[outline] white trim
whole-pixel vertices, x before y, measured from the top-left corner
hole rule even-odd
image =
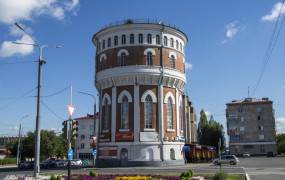
[[[121,56],[122,53],[126,53],[126,54],[128,57],[129,53],[126,49],[120,49],[117,54],[117,56]]]
[[[104,58],[104,60],[107,60],[107,57],[105,53],[101,54],[99,59],[100,61],[101,63],[103,58]]]
[[[175,129],[167,129],[167,132],[175,132]]]
[[[157,103],[157,98],[155,94],[154,94],[152,90],[148,90],[144,92],[141,98],[141,102],[145,102],[146,97],[149,95],[151,96],[153,103]]]
[[[147,55],[148,52],[151,52],[153,56],[156,55],[154,49],[152,48],[148,48],[144,50],[144,55]]]
[[[102,133],[108,133],[109,131],[109,129],[105,129],[107,130],[102,130]]]
[[[131,103],[132,101],[132,97],[130,93],[126,90],[124,90],[119,94],[118,99],[118,103],[122,103],[122,100],[125,95],[128,99],[128,102]]]
[[[167,104],[168,100],[168,99],[170,96],[172,100],[172,104],[175,104],[175,98],[173,94],[169,91],[170,92],[167,92],[164,98],[164,103]]]
[[[144,132],[155,132],[156,130],[157,129],[149,128],[144,128]]]
[[[134,141],[135,141],[139,142],[139,138],[140,126],[140,104],[139,99],[140,101],[139,95],[140,97],[139,92],[140,85],[139,87],[139,85],[135,85],[134,88]]]
[[[255,145],[266,144],[264,145],[269,144],[276,144],[276,142],[247,142],[245,143],[229,143],[229,145]]]
[[[176,128],[177,136],[181,135],[180,134],[180,130],[179,132],[180,126],[180,108],[179,108],[181,103],[180,102],[179,100],[181,100],[180,98],[181,94],[179,97],[178,89],[176,87],[175,92],[176,90],[175,96],[176,94],[175,98],[176,96]]]
[[[169,57],[168,55],[169,59],[172,55],[176,58],[174,59],[177,60],[177,56],[175,52],[171,51],[170,53],[169,51]]]
[[[116,104],[117,104],[116,100],[117,96],[116,97],[117,91],[117,89],[115,85],[113,88],[112,86],[112,113],[111,117],[112,115],[111,126],[111,141],[114,142],[115,142],[115,138],[116,126]]]
[[[105,93],[102,99],[101,105],[104,106],[105,104],[104,105],[105,102],[106,97],[107,99],[108,105],[112,104],[111,103],[111,99],[108,93]]]
[[[131,130],[129,129],[119,129],[119,132],[129,132]]]

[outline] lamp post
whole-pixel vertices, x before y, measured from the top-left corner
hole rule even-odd
[[[15,23],[16,26],[33,40],[33,43],[17,42],[12,42],[15,44],[24,45],[28,45],[32,46],[37,47],[39,51],[38,68],[38,77],[37,96],[37,101],[36,120],[35,140],[35,151],[34,158],[35,162],[34,167],[34,175],[36,179],[38,178],[40,170],[40,162],[39,164],[40,158],[40,108],[41,88],[41,84],[42,68],[42,64],[43,66],[46,62],[43,58],[43,50],[49,46],[47,45],[42,45],[35,40],[30,34],[26,32],[24,28],[22,27],[17,23]],[[55,48],[61,48],[61,46],[55,46]]]
[[[96,160],[98,159],[99,149],[99,121],[96,121],[96,99],[95,95],[84,92],[78,91],[78,93],[92,97],[94,101],[94,124],[93,129],[94,127],[93,132],[94,130],[93,134],[93,138],[95,135],[96,139]],[[95,166],[95,157],[93,154],[93,166]]]

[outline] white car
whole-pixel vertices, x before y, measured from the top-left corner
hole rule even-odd
[[[234,155],[225,155],[221,156],[221,158],[217,158],[213,160],[213,163],[216,165],[227,164],[236,165],[239,161],[239,159]]]
[[[70,164],[71,162],[71,166],[82,166],[82,160],[78,159],[73,159],[75,160],[71,160]]]

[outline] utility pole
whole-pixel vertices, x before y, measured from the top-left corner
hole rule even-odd
[[[17,166],[19,166],[20,160],[20,151],[21,137],[21,124],[20,122],[18,135],[18,140],[17,155]]]
[[[15,44],[24,45],[28,45],[36,47],[39,49],[38,69],[38,77],[37,96],[37,105],[36,116],[35,143],[34,166],[34,175],[35,179],[37,179],[39,175],[40,169],[40,108],[41,88],[41,84],[42,68],[42,64],[43,66],[46,62],[43,58],[43,49],[49,46],[45,45],[42,45],[38,42],[27,32],[25,30],[22,26],[17,23],[15,23],[15,26],[25,33],[27,35],[33,40],[33,43],[19,42],[12,42]],[[60,48],[63,46],[53,46],[56,48]]]

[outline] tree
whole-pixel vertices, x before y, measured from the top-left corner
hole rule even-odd
[[[276,136],[277,142],[277,148],[278,154],[285,154],[285,133],[281,134],[279,134]]]
[[[204,135],[208,132],[206,132],[208,124],[208,122],[206,114],[203,109],[200,112],[200,120],[198,124],[197,134],[198,136],[198,140],[200,144],[205,144],[207,140],[206,139],[206,135]]]

